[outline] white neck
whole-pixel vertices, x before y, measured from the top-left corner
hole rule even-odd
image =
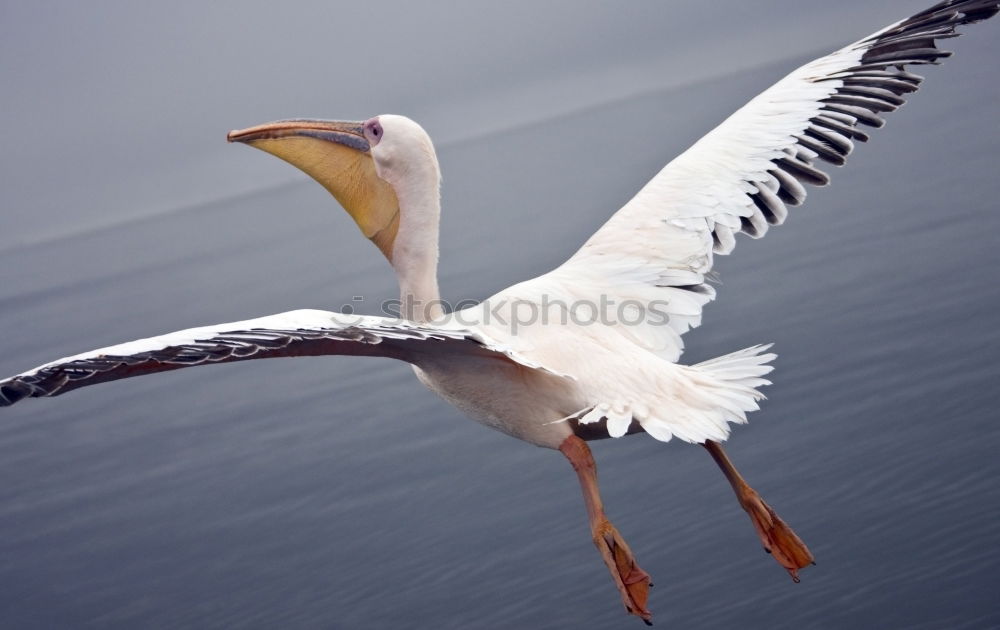
[[[400,206],[400,223],[392,254],[392,262],[400,287],[400,313],[402,317],[419,322],[425,322],[445,314],[440,302],[437,276],[440,206],[439,175],[436,162],[422,169],[407,173],[406,182],[394,186]]]

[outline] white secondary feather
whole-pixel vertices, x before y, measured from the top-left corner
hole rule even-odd
[[[734,246],[733,234],[740,231],[743,218],[753,221],[762,236],[769,224],[749,195],[776,186],[774,159],[785,157],[822,106],[821,102],[842,85],[839,81],[813,81],[857,65],[863,49],[850,46],[799,68],[747,104],[670,163],[603,226],[569,261],[552,273],[565,281],[587,285],[597,294],[609,296],[619,302],[662,303],[670,317],[669,332],[650,326],[632,326],[626,333],[645,342],[645,347],[674,362],[683,352],[682,333],[701,324],[701,308],[715,297],[715,289],[704,282],[713,266],[713,253],[729,253]]]

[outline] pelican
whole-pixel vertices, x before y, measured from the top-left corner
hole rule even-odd
[[[937,62],[951,54],[936,47],[936,40],[957,36],[956,27],[990,18],[1000,10],[1000,0],[947,0],[796,69],[747,104],[662,169],[560,267],[506,289],[479,304],[450,312],[443,306],[437,281],[440,172],[432,140],[416,122],[400,115],[379,115],[362,122],[291,119],[229,132],[228,141],[250,145],[291,163],[327,189],[390,263],[400,285],[400,317],[366,316],[315,310],[298,310],[249,320],[189,329],[66,357],[0,381],[0,405],[10,405],[26,397],[52,397],[87,385],[192,366],[275,357],[351,355],[393,358],[411,363],[419,381],[480,423],[530,443],[562,452],[578,475],[593,538],[628,613],[652,622],[647,604],[651,580],[603,509],[590,440],[644,433],[664,442],[675,438],[704,447],[726,476],[764,547],[797,583],[799,571],[814,562],[809,548],[742,477],[722,447],[733,423],[746,423],[748,412],[757,410],[775,357],[768,345],[756,345],[693,365],[680,364],[684,333],[700,324],[702,310],[717,294],[710,280],[714,257],[732,252],[737,232],[758,239],[787,218],[788,208],[804,202],[807,185],[826,186],[830,179],[821,166],[844,164],[855,143],[869,140],[867,128],[882,127],[882,114],[897,109],[923,81],[906,67]]]

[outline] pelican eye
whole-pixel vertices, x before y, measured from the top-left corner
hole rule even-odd
[[[364,127],[364,134],[370,145],[375,147],[382,138],[384,132],[382,126],[378,120],[373,118],[365,122]]]

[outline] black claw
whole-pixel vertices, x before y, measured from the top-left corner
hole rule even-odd
[[[644,623],[648,626],[652,626],[654,624],[649,620],[643,619]]]
[[[768,554],[770,554],[772,553],[770,549],[766,547],[764,547],[764,551]]]
[[[811,564],[813,566],[817,566],[817,563],[814,561],[812,561]]]

